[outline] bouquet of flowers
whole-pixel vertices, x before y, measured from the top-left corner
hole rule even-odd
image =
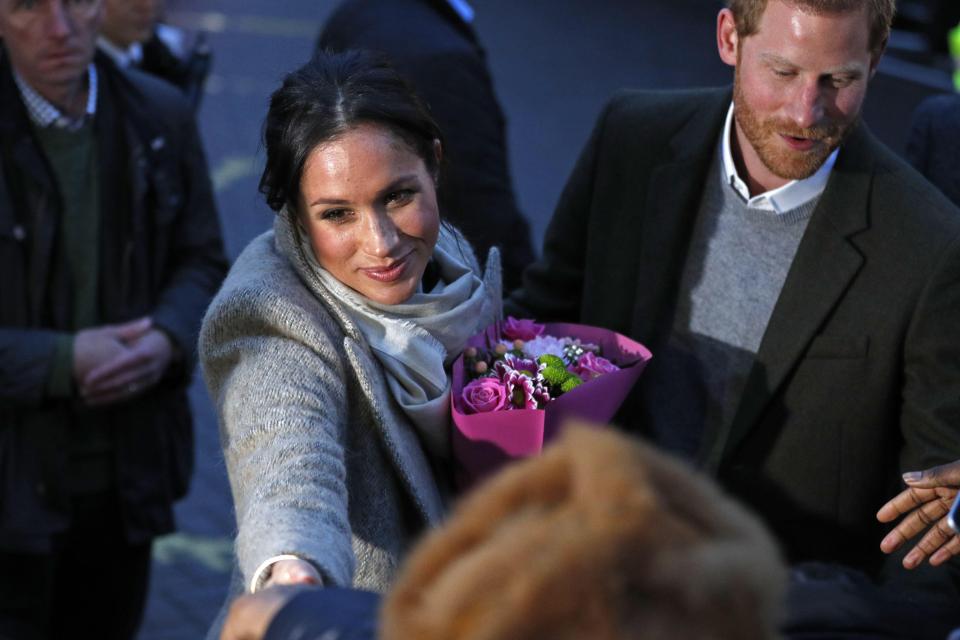
[[[511,460],[539,454],[545,443],[557,434],[566,418],[575,417],[598,423],[607,422],[613,417],[651,357],[650,352],[640,344],[612,331],[583,325],[560,323],[539,324],[531,320],[510,317],[470,339],[463,355],[453,365],[452,413],[453,423],[452,443],[458,482],[463,486],[469,485]]]

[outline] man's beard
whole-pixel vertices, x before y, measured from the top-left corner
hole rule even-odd
[[[834,121],[807,128],[801,128],[786,120],[762,119],[751,107],[742,92],[738,66],[735,73],[734,96],[735,119],[740,128],[760,159],[770,172],[783,179],[794,180],[804,179],[814,174],[841,143],[858,122],[859,114],[847,122]],[[784,135],[814,140],[820,142],[807,151],[787,149],[777,138]]]

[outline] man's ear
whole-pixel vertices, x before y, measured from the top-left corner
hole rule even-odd
[[[736,66],[739,43],[739,37],[734,16],[730,9],[724,8],[719,12],[717,20],[717,41],[719,56],[724,63],[731,66]]]

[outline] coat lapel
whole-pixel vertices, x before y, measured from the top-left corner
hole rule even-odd
[[[443,516],[443,503],[430,465],[414,431],[388,395],[388,386],[383,374],[382,368],[378,366],[369,350],[349,336],[344,338],[344,348],[357,374],[360,384],[375,415],[374,425],[378,430],[385,450],[420,514],[428,524],[437,524]]]
[[[638,278],[633,319],[632,334],[654,346],[662,344],[669,332],[674,299],[686,257],[687,247],[699,207],[702,191],[730,102],[730,90],[717,91],[702,109],[685,123],[663,154],[663,161],[649,173],[645,213],[638,245]],[[650,151],[641,149],[636,153],[645,154]]]
[[[827,186],[811,218],[770,319],[745,387],[738,410],[732,423],[714,444],[707,462],[708,467],[715,470],[759,423],[765,411],[803,355],[811,341],[822,329],[831,312],[842,298],[864,262],[863,256],[850,240],[851,236],[868,227],[868,207],[872,178],[872,164],[869,151],[870,135],[861,124],[841,150]]]

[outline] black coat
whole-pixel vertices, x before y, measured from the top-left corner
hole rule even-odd
[[[185,389],[195,365],[195,348],[201,317],[226,270],[220,230],[203,152],[190,107],[174,88],[137,72],[121,72],[101,53],[96,57],[99,91],[94,127],[99,157],[101,217],[98,323],[117,323],[147,315],[170,336],[182,357],[158,385],[134,401],[95,410],[84,409],[76,398],[49,398],[45,388],[58,335],[72,330],[69,277],[55,247],[61,207],[56,181],[36,139],[5,56],[0,54],[0,309],[0,549],[11,551],[46,551],[51,534],[66,527],[68,494],[64,472],[69,428],[80,418],[114,426],[117,456],[116,485],[120,491],[126,536],[133,544],[173,530],[172,501],[185,494],[192,468],[192,427]]]
[[[501,247],[504,270],[504,286],[508,290],[518,286],[523,268],[535,258],[527,222],[519,210],[514,196],[508,163],[505,118],[495,94],[485,55],[472,28],[464,22],[445,0],[345,0],[323,27],[317,47],[326,50],[368,49],[384,53],[414,86],[428,105],[445,138],[444,167],[438,195],[442,215],[460,229],[483,261],[491,245]]]
[[[950,94],[934,96],[923,101],[914,112],[906,153],[908,161],[955,203],[960,207],[960,96]]]
[[[701,464],[759,512],[777,534],[791,560],[835,561],[905,581],[925,579],[929,566],[907,574],[895,560],[885,562],[878,547],[884,531],[874,516],[881,505],[901,489],[900,472],[925,469],[960,457],[960,211],[860,125],[843,145],[827,186],[809,223],[770,319],[732,424],[709,437]],[[682,270],[708,170],[731,102],[728,90],[624,93],[609,103],[569,181],[547,231],[543,258],[525,272],[523,287],[508,301],[507,311],[540,319],[576,321],[610,328],[645,343],[655,355],[620,417],[632,431],[649,433],[646,408],[656,402],[688,402],[682,397],[650,397],[648,381],[659,373],[657,355],[669,335]],[[956,566],[931,571],[934,582],[956,580]]]

